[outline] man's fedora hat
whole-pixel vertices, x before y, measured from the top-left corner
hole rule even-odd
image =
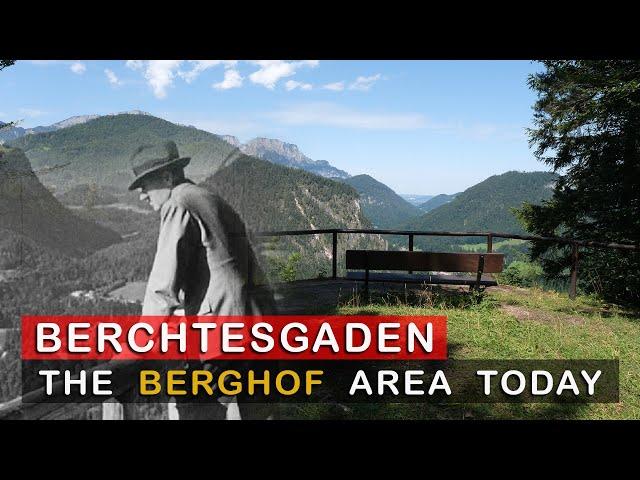
[[[129,160],[136,178],[129,187],[129,191],[141,187],[141,181],[148,175],[166,167],[172,166],[185,167],[190,161],[190,157],[180,157],[178,151],[176,144],[172,141],[168,141],[163,143],[155,145],[143,145],[137,148]]]

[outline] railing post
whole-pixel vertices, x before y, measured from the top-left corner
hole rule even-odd
[[[573,300],[576,298],[577,288],[578,259],[578,245],[572,242],[572,261],[570,275],[569,298]]]
[[[487,253],[492,253],[492,244],[493,236],[490,232],[487,236]]]
[[[409,243],[408,248],[410,252],[413,251],[414,247],[414,236],[413,234],[409,234]],[[412,274],[412,270],[409,270],[408,273],[411,274]]]
[[[332,234],[332,278],[335,279],[337,278],[337,231],[333,231]]]

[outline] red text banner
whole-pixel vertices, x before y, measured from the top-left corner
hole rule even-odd
[[[178,360],[182,359],[205,360],[209,359],[224,360],[443,360],[447,358],[447,325],[445,316],[347,316],[298,315],[292,316],[212,316],[190,317],[112,316],[22,316],[22,359],[27,360],[100,360],[118,359],[127,360]]]

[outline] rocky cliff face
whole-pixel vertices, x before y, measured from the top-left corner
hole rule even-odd
[[[219,135],[220,138],[235,147],[240,147],[241,144],[237,137],[230,135]]]
[[[338,169],[329,164],[326,160],[313,160],[303,154],[296,145],[288,143],[275,139],[271,139],[260,137],[248,142],[240,146],[241,151],[246,154],[269,161],[273,163],[295,168],[299,168],[327,178],[336,178],[343,179],[351,176],[346,172]]]

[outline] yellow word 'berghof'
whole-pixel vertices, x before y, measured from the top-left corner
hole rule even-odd
[[[324,375],[322,370],[307,370],[302,377],[296,372],[292,370],[283,370],[277,373],[272,383],[272,373],[268,370],[264,370],[261,377],[256,377],[256,373],[252,370],[248,370],[246,379],[242,379],[242,374],[235,370],[223,370],[214,380],[214,375],[209,370],[194,370],[190,372],[191,388],[191,395],[198,395],[203,391],[208,395],[214,395],[214,386],[216,386],[222,394],[231,396],[243,393],[246,385],[246,392],[250,395],[256,394],[256,385],[260,386],[264,395],[272,395],[272,384],[278,394],[287,396],[296,394],[301,389],[303,382],[306,395],[311,395],[313,386],[320,385],[322,381],[313,377]],[[188,393],[185,388],[187,372],[183,370],[167,370],[166,375],[166,382],[161,383],[161,373],[155,370],[141,370],[140,375],[140,395],[159,395],[162,391],[163,383],[166,383],[166,394],[171,395],[187,395]]]

